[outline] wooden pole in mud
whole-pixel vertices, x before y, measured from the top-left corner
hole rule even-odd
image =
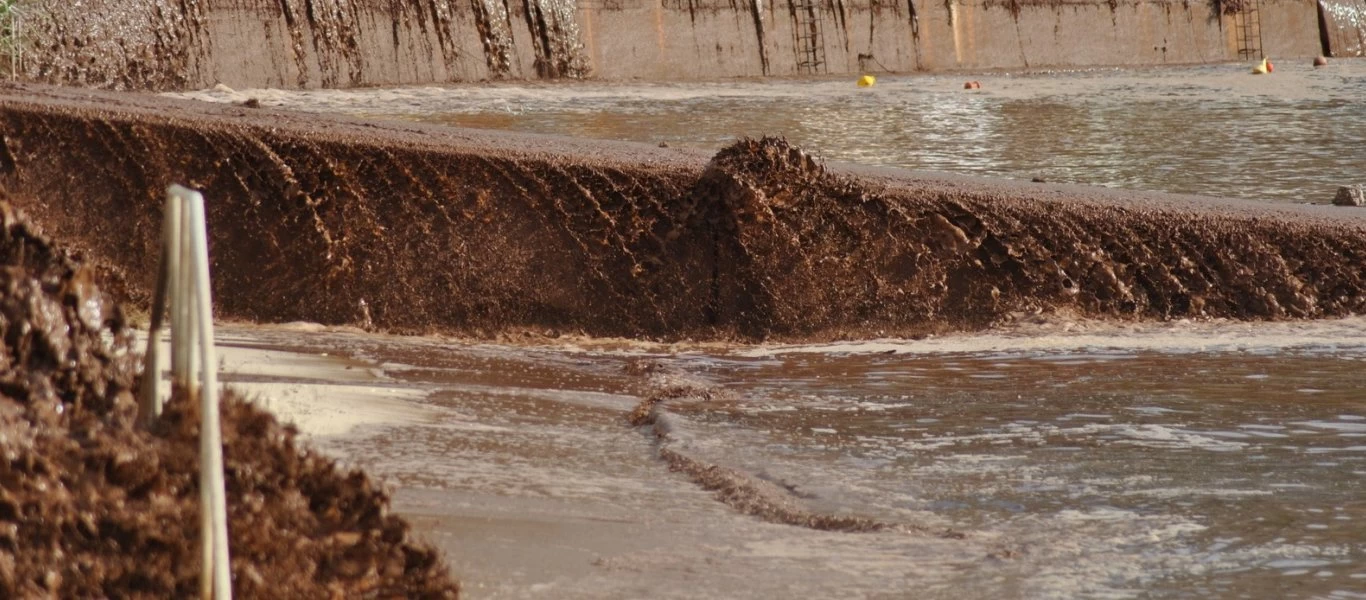
[[[180,271],[176,280],[178,284],[177,295],[173,297],[173,305],[180,314],[182,328],[176,335],[179,339],[179,345],[181,356],[181,367],[176,373],[176,385],[183,391],[188,392],[192,390],[195,372],[197,368],[195,350],[196,346],[195,305],[195,266],[192,251],[192,238],[194,234],[194,226],[190,198],[181,195],[181,207],[179,213],[181,223],[177,249],[178,260]]]
[[[150,319],[142,380],[139,392],[139,418],[144,426],[150,426],[162,414],[163,402],[159,387],[164,360],[160,350],[161,346],[160,337],[167,315],[167,305],[172,274],[178,272],[178,265],[174,264],[179,255],[172,251],[179,236],[179,212],[180,204],[178,198],[168,190],[164,207],[160,262]]]
[[[227,529],[226,500],[218,394],[217,365],[213,340],[212,306],[203,196],[195,191],[188,199],[191,227],[189,232],[193,278],[194,318],[196,326],[192,329],[199,347],[199,364],[202,369],[200,393],[201,405],[201,485],[212,488],[204,507],[211,519],[205,531],[212,532],[213,582],[213,599],[218,600],[230,600],[231,586]]]
[[[141,417],[148,425],[160,415],[162,400],[158,389],[161,365],[158,349],[163,313],[169,313],[171,328],[172,387],[185,395],[189,402],[199,401],[201,417],[200,440],[201,552],[201,598],[217,600],[230,600],[232,595],[221,428],[219,409],[216,353],[213,344],[212,301],[208,260],[204,203],[201,193],[176,185],[167,188],[162,260],[152,312],[140,402]]]

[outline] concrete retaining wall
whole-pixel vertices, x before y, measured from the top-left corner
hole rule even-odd
[[[919,70],[1000,69],[1204,63],[1237,60],[1238,46],[1230,15],[1223,15],[1212,4],[1151,1],[1090,2],[1080,1],[1017,5],[1017,11],[998,0],[971,0],[949,3],[920,0],[891,4],[874,0],[822,0],[818,3],[826,65],[819,73],[852,74],[862,70],[903,72]],[[607,78],[686,78],[800,74],[792,5],[801,0],[765,0],[762,5],[763,45],[759,43],[754,20],[744,7],[704,6],[693,11],[672,9],[647,0],[623,0],[619,8],[581,11],[586,43],[592,74]],[[1316,5],[1305,0],[1270,0],[1262,4],[1263,50],[1272,57],[1312,57],[1320,52]]]
[[[1216,3],[1161,0],[577,0],[258,0],[190,0],[149,4],[142,0],[91,0],[78,12],[66,0],[45,0],[29,28],[37,42],[23,68],[30,79],[111,87],[167,89],[205,87],[220,83],[233,87],[339,87],[555,77],[682,79],[927,70],[1048,68],[1221,62],[1239,58],[1233,18]],[[1261,0],[1262,47],[1272,57],[1307,57],[1321,53],[1316,0]],[[822,64],[804,69],[798,30],[819,33],[814,38]]]

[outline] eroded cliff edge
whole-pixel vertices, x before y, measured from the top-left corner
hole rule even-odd
[[[378,122],[35,86],[0,89],[0,192],[101,268],[106,288],[145,303],[154,271],[163,187],[174,181],[199,187],[208,200],[215,293],[220,317],[266,321],[308,320],[402,331],[440,331],[480,336],[522,331],[676,339],[825,339],[856,335],[904,335],[988,327],[1021,312],[1060,311],[1118,320],[1221,316],[1244,319],[1314,318],[1366,313],[1366,217],[1350,210],[1118,192],[1100,189],[829,168],[779,140],[743,140],[711,157],[639,145]]]

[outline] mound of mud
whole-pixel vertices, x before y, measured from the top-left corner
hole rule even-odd
[[[84,254],[107,288],[145,304],[155,271],[162,188],[173,181],[201,188],[206,194],[219,316],[259,321],[302,321],[479,336],[524,332],[660,338],[809,340],[985,328],[1027,315],[1052,312],[1116,319],[1234,318],[1247,319],[1316,318],[1366,313],[1366,216],[1352,211],[943,176],[830,169],[780,139],[742,140],[711,158],[639,145],[396,124],[37,86],[0,88],[0,188]]]
[[[1150,319],[1217,316],[1245,319],[1322,317],[1358,313],[1366,308],[1361,264],[1366,255],[1360,224],[1338,227],[1301,220],[1270,218],[1245,209],[1227,212],[1155,210],[1136,197],[1131,205],[1003,197],[947,188],[909,194],[829,172],[807,154],[779,139],[741,140],[717,153],[694,188],[691,199],[706,216],[700,227],[717,232],[716,282],[711,303],[715,314],[736,330],[751,336],[802,336],[821,331],[855,335],[942,329],[983,328],[1021,314],[1064,309],[1085,315]]]
[[[0,425],[0,597],[124,597],[175,598],[197,596],[199,572],[198,417],[195,404],[173,399],[152,432],[135,427],[136,356],[121,311],[94,286],[92,273],[26,224],[6,203],[0,205]],[[458,592],[434,550],[410,540],[406,523],[386,512],[388,499],[360,472],[340,473],[331,462],[296,445],[295,432],[230,394],[222,407],[233,580],[240,597],[370,597],[453,598]]]

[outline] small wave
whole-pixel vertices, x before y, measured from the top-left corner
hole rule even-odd
[[[714,493],[714,498],[737,511],[772,523],[789,525],[818,530],[857,533],[892,531],[931,533],[928,529],[917,525],[894,523],[863,517],[822,513],[811,510],[803,505],[795,487],[720,465],[697,459],[676,448],[680,437],[680,428],[677,424],[678,416],[666,412],[666,402],[698,402],[715,400],[722,395],[719,390],[671,373],[655,373],[651,376],[658,390],[642,400],[627,418],[633,426],[648,428],[655,441],[655,450],[672,471],[683,473],[703,489]],[[936,532],[943,538],[964,538],[965,534],[952,530]]]

